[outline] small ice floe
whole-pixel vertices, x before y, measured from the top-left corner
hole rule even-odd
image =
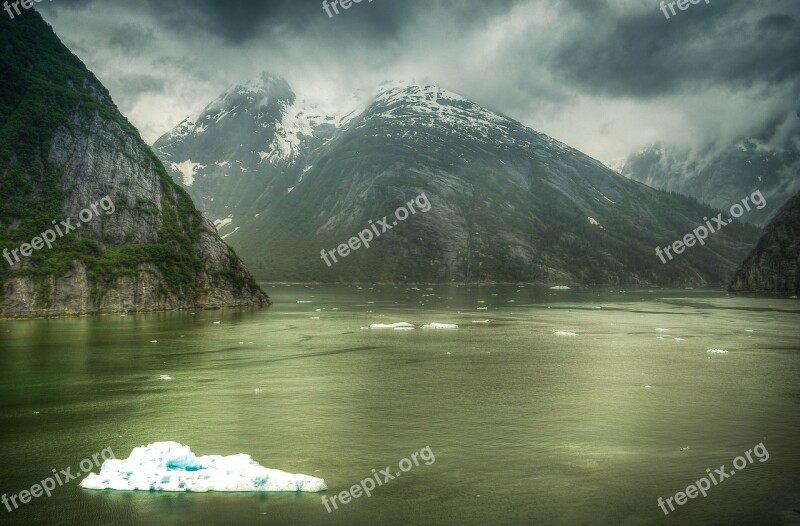
[[[472,323],[483,324],[489,324],[492,322],[489,320],[473,320]]]
[[[254,392],[258,394],[262,394],[263,393],[263,389],[261,388],[256,388],[255,387]]]
[[[128,315],[126,314],[120,314],[120,317],[125,317]]]
[[[314,312],[321,312],[322,309],[318,308],[314,310],[316,311]]]
[[[38,411],[34,411],[33,414],[36,415],[40,414],[40,412]]]
[[[480,300],[478,301],[477,302],[477,303],[482,304],[486,303],[485,302],[484,300]]]
[[[650,385],[646,385],[643,387],[648,388],[652,388],[652,386]]]
[[[744,332],[749,332],[751,333],[755,331],[752,329],[745,329]]]
[[[451,352],[447,351],[449,352],[446,352],[447,355],[451,355]]]
[[[571,288],[567,286],[561,285],[556,285],[558,286],[554,286],[550,287],[550,290],[571,290]]]
[[[221,324],[221,321],[214,321],[213,324]]]
[[[310,317],[311,320],[317,320],[322,319],[318,316],[313,316],[315,317]]]
[[[309,304],[313,302],[309,300],[308,300],[298,300],[297,303],[300,304]]]
[[[424,325],[420,328],[425,329],[457,329],[459,328],[457,324],[453,324],[437,323],[436,322]]]
[[[369,327],[360,327],[360,330],[369,330]]]
[[[656,339],[663,339],[661,340],[666,339],[662,336],[656,336]]]
[[[660,332],[668,332],[671,330],[667,328],[656,328],[655,331]]]
[[[684,447],[680,447],[680,451],[685,451],[690,449],[690,447],[688,446]]]
[[[173,377],[169,375],[160,375],[160,379],[166,381],[173,380]]]
[[[603,308],[599,306],[598,306],[594,306],[590,308],[593,310],[599,310]]]
[[[156,340],[151,340],[150,343],[158,343],[158,341]]]
[[[707,353],[712,354],[727,354],[728,352],[727,350],[717,349],[709,349],[708,348]]]
[[[488,310],[488,307],[484,307],[486,306],[482,307],[477,307],[477,310]]]
[[[555,331],[553,334],[556,336],[573,336],[573,337],[578,335],[577,333],[566,331]]]
[[[368,327],[371,329],[396,329],[405,330],[414,329],[415,325],[405,322],[397,322],[399,323],[387,324],[372,324]]]
[[[507,303],[515,303],[515,300],[511,299],[513,300],[508,300]]]
[[[88,489],[127,491],[222,492],[318,492],[328,489],[323,479],[303,474],[293,474],[262,466],[246,454],[223,456],[218,455],[196,456],[188,447],[175,442],[159,442],[135,448],[127,459],[110,459],[103,462],[99,475],[91,473],[80,483],[80,487]]]
[[[686,340],[684,338],[674,337],[674,340],[677,341],[682,341]]]

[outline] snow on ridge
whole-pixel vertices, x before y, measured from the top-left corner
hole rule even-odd
[[[230,232],[221,236],[221,239],[224,240],[228,237],[232,235],[237,232],[240,228],[239,226],[236,226],[233,231]]]
[[[228,225],[232,223],[233,218],[230,214],[229,216],[223,219],[218,219],[214,221],[214,225],[217,229],[218,231]]]
[[[110,459],[103,462],[99,474],[91,473],[80,483],[80,487],[90,489],[109,489],[121,491],[226,492],[275,492],[280,491],[303,492],[318,492],[328,489],[323,479],[303,474],[294,474],[262,466],[246,454],[224,456],[218,455],[196,456],[189,447],[175,442],[167,441],[134,448],[128,459]]]
[[[194,178],[199,168],[206,168],[206,166],[199,163],[194,163],[189,159],[180,163],[172,162],[169,164],[173,170],[181,173],[184,186],[191,187],[194,181]]]

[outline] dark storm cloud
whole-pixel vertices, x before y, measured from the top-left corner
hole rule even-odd
[[[150,47],[155,37],[154,30],[150,27],[145,27],[139,24],[129,23],[126,22],[114,28],[114,29],[108,41],[108,45],[113,48],[118,49],[128,54],[133,54],[138,53]]]
[[[167,2],[159,0],[59,0],[56,10],[88,6],[112,10],[117,6],[135,7],[147,10],[154,22],[177,33],[188,34],[198,31],[213,34],[232,44],[240,45],[257,36],[263,29],[286,28],[291,31],[302,31],[329,19],[322,7],[322,0],[171,0]],[[354,4],[347,10],[340,9],[341,14],[330,19],[331,25],[328,30],[344,34],[356,28],[360,37],[374,40],[393,39],[416,17],[437,7],[445,8],[453,18],[466,26],[476,23],[525,0],[401,0],[363,0],[362,4]]]
[[[800,109],[800,0],[712,0],[693,5],[667,21],[659,9],[659,0],[372,0],[365,0],[329,19],[320,0],[57,0],[36,5],[64,41],[91,67],[150,142],[207,104],[234,83],[257,78],[263,70],[286,77],[298,95],[323,98],[325,104],[345,106],[353,92],[367,93],[384,80],[408,80],[441,85],[605,160],[613,160],[648,142],[670,138],[688,143],[732,141],[745,135],[788,134]]]
[[[653,7],[645,11],[637,10],[629,14],[616,12],[607,4],[601,11],[595,5],[588,13],[577,8],[586,2],[572,2],[573,12],[579,19],[580,31],[576,31],[571,41],[563,42],[551,64],[568,80],[591,92],[648,98],[687,90],[723,86],[729,89],[746,88],[758,83],[797,83],[800,78],[800,2],[792,1],[753,2],[749,0],[713,1],[709,4],[700,3],[668,19],[659,10],[657,1],[649,2]]]

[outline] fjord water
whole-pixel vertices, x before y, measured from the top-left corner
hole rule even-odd
[[[361,524],[798,524],[800,504],[800,411],[798,319],[800,305],[796,299],[731,296],[719,291],[610,291],[606,288],[557,291],[529,286],[264,286],[276,304],[268,310],[225,310],[0,322],[0,492],[13,496],[52,474],[109,447],[122,459],[136,446],[167,439],[190,445],[197,455],[247,453],[264,466],[325,478],[331,497],[388,466],[394,474],[400,460],[429,445],[436,462],[420,465],[329,514],[321,503],[321,494],[150,493],[82,490],[75,480],[11,512],[0,506],[3,524],[160,525]],[[770,459],[756,462],[665,516],[656,504],[707,474],[763,441]],[[363,330],[367,325],[400,321],[458,323],[459,330]],[[576,332],[578,336],[555,336],[556,331]],[[727,354],[706,353],[713,348],[728,350]]]

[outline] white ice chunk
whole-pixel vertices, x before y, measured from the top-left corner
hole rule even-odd
[[[432,323],[421,326],[422,329],[457,329],[459,328],[457,324],[449,324],[437,323]]]
[[[371,324],[369,329],[414,329],[415,325],[409,323],[403,322],[397,322],[399,323],[387,324]]]
[[[656,328],[655,331],[660,332],[669,332],[670,329],[664,328]]]
[[[555,331],[553,334],[557,336],[577,336],[577,333],[566,331]]]
[[[554,286],[550,287],[550,290],[571,290],[571,288],[567,286],[561,285],[556,285],[558,286]]]
[[[489,324],[492,322],[489,320],[473,320],[472,323],[485,324]]]
[[[709,349],[708,348],[707,353],[714,354],[727,354],[728,352],[727,350],[715,349]]]
[[[216,491],[229,492],[274,492],[278,491],[303,492],[325,491],[327,487],[323,479],[301,474],[293,474],[259,465],[247,453],[227,456],[213,455],[196,457],[188,447],[175,442],[158,442],[135,448],[127,459],[110,459],[104,461],[99,474],[91,473],[80,483],[81,487],[89,489],[109,489],[121,491],[175,491],[198,492]]]

